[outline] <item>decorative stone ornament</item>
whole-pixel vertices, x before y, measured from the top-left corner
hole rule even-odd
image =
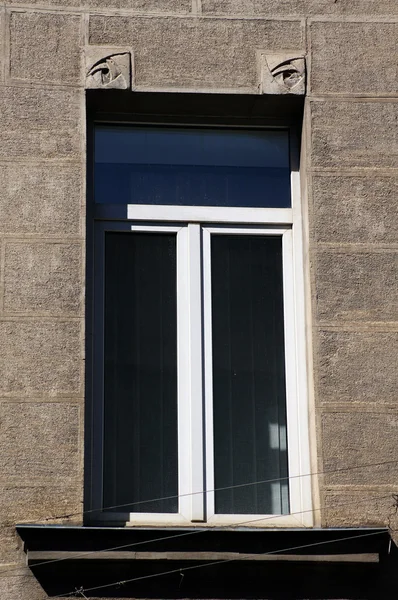
[[[126,50],[102,47],[90,47],[86,49],[85,59],[86,57],[86,80],[85,85],[86,89],[118,89],[122,90],[131,89],[132,83],[131,52]]]
[[[261,88],[262,94],[284,94],[305,95],[306,82],[305,59],[303,55],[295,54],[284,55],[278,54],[270,55],[266,54],[262,54],[262,67]]]

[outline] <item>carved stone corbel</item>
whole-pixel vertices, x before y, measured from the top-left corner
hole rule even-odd
[[[99,47],[92,46],[85,49],[85,89],[119,89],[124,90],[132,88],[132,54],[130,49],[121,48]]]
[[[301,53],[277,54],[269,54],[261,53],[260,57],[261,63],[261,93],[266,94],[285,94],[304,95],[306,86],[306,77],[305,58]]]

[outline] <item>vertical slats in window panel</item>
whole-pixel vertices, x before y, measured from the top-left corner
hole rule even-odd
[[[213,365],[213,395],[215,495],[215,506],[217,514],[287,514],[289,510],[287,478],[288,468],[286,437],[286,404],[285,381],[282,262],[282,240],[280,236],[220,235],[214,234],[211,243]],[[268,483],[254,483],[271,479],[278,480]]]
[[[176,238],[175,234],[149,233],[129,233],[107,232],[105,244],[105,317],[104,414],[104,472],[103,497],[104,507],[126,504],[115,512],[136,512],[169,513],[178,512],[177,415]],[[175,498],[153,502],[144,501],[171,496]]]

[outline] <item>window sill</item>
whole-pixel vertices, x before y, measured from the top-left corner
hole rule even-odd
[[[24,542],[28,565],[49,596],[116,583],[94,593],[95,597],[103,597],[188,598],[272,598],[290,597],[293,592],[295,598],[333,598],[350,597],[346,587],[367,592],[395,556],[396,548],[388,555],[390,537],[387,529],[272,529],[177,527],[173,528],[123,527],[88,527],[41,525],[18,525],[17,530]]]
[[[117,526],[158,528],[171,527],[185,527],[194,529],[203,528],[215,529],[216,528],[237,528],[276,529],[312,527],[313,524],[311,511],[303,511],[303,514],[269,515],[248,514],[232,515],[214,515],[206,521],[190,521],[180,514],[174,513],[165,514],[108,512],[91,513],[91,520],[86,524],[90,526],[113,527]]]

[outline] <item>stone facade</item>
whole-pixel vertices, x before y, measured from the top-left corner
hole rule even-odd
[[[84,294],[86,161],[86,124],[85,109],[86,59],[94,47],[102,47],[111,56],[130,54],[131,85],[138,91],[185,91],[257,94],[262,83],[258,56],[306,57],[307,83],[303,129],[302,169],[308,289],[311,445],[313,476],[315,523],[323,526],[384,525],[391,520],[392,493],[398,493],[397,464],[392,461],[398,457],[398,285],[397,276],[398,230],[398,73],[397,68],[398,2],[392,0],[50,0],[13,0],[0,6],[0,598],[7,600],[44,600],[43,591],[24,565],[25,558],[14,525],[23,522],[46,522],[66,513],[77,516],[53,522],[81,522],[83,494],[84,404]],[[92,54],[92,64],[106,56]]]

